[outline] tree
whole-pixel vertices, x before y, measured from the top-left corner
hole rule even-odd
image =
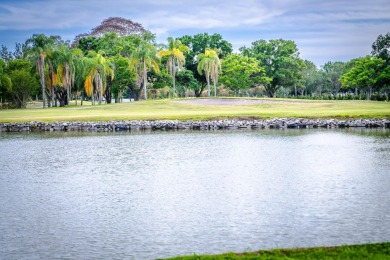
[[[86,61],[86,69],[87,75],[85,79],[84,85],[87,96],[92,96],[92,103],[94,103],[95,95],[97,95],[99,106],[102,102],[102,98],[107,82],[107,77],[110,76],[112,80],[114,77],[114,71],[111,67],[112,65],[108,61],[102,54],[91,51],[88,55]]]
[[[7,63],[14,58],[12,52],[8,51],[8,48],[6,46],[2,45],[1,46],[0,55],[0,59]]]
[[[300,76],[299,71],[301,66],[305,65],[300,58],[299,60],[299,53],[296,45],[293,41],[289,40],[278,39],[268,41],[264,40],[260,40],[253,42],[251,47],[242,47],[239,49],[244,56],[252,57],[259,61],[261,66],[265,68],[266,74],[271,79],[271,83],[264,85],[270,97],[274,97],[276,91],[282,86],[288,86],[292,85],[298,81]]]
[[[12,83],[11,79],[6,73],[6,64],[1,58],[0,61],[0,103],[1,104],[7,99],[7,95],[11,92],[12,88]]]
[[[185,69],[183,70],[182,70],[177,73],[177,79],[178,85],[182,87],[184,90],[187,89],[191,89],[195,91],[197,89],[199,89],[199,83],[194,77],[194,75],[192,71]]]
[[[37,81],[35,76],[31,72],[31,64],[28,60],[18,59],[10,61],[7,69],[9,74],[9,76],[12,82],[12,89],[9,90],[10,95],[12,98],[12,103],[14,107],[19,108],[25,108],[29,100],[31,100],[31,96],[36,88],[38,88],[39,85]]]
[[[27,56],[34,60],[36,64],[36,69],[39,75],[40,79],[42,92],[43,108],[47,107],[46,106],[46,99],[45,86],[46,88],[45,79],[45,69],[46,65],[45,60],[48,54],[50,54],[54,45],[58,45],[62,43],[61,37],[57,36],[52,36],[48,37],[43,34],[35,34],[25,42]]]
[[[223,59],[232,53],[232,44],[222,38],[221,34],[214,34],[210,35],[207,33],[203,33],[201,34],[197,34],[193,36],[186,35],[182,37],[176,38],[179,40],[189,48],[190,52],[184,53],[185,57],[185,68],[192,71],[195,79],[200,83],[198,84],[193,84],[194,90],[197,97],[201,96],[202,92],[206,88],[207,84],[206,77],[200,75],[197,69],[198,65],[198,62],[196,58],[199,54],[204,53],[206,49],[211,49],[218,50],[218,58],[222,60]]]
[[[112,61],[116,69],[115,70],[115,77],[113,81],[112,82],[112,91],[115,99],[115,103],[117,103],[121,101],[125,90],[128,88],[132,88],[134,84],[135,79],[135,75],[133,71],[130,67],[130,62],[128,58],[123,57],[119,55],[117,55],[112,58]]]
[[[332,62],[328,61],[323,67],[324,75],[326,80],[330,83],[332,87],[332,91],[337,95],[341,87],[340,77],[341,77],[345,69],[345,63],[341,62]]]
[[[168,45],[166,50],[162,50],[158,52],[158,56],[162,58],[163,57],[168,57],[167,62],[166,60],[167,71],[169,71],[171,75],[173,84],[173,90],[174,94],[176,93],[176,89],[175,82],[176,71],[181,69],[184,62],[185,62],[185,58],[183,52],[189,52],[190,50],[188,47],[183,44],[182,44],[180,40],[176,40],[169,36],[168,41]]]
[[[147,71],[151,69],[159,73],[158,58],[156,48],[151,44],[143,40],[138,47],[138,49],[134,52],[130,58],[130,68],[132,68],[136,74],[136,81],[140,91],[143,84],[144,92],[145,101],[147,98]],[[138,93],[137,98],[138,100],[139,95]]]
[[[81,39],[90,37],[99,38],[103,36],[109,32],[115,32],[119,36],[140,35],[146,32],[145,28],[141,24],[131,21],[131,20],[118,17],[111,17],[104,20],[101,24],[96,27],[92,29],[90,33],[85,33],[77,35],[72,43],[72,47],[77,47]]]
[[[359,88],[361,90],[366,92],[367,99],[369,99],[372,93],[373,87],[377,86],[378,81],[385,64],[385,61],[379,58],[367,56],[358,60],[353,68],[346,73],[342,75],[341,80],[342,85],[344,88],[355,87]]]
[[[261,67],[256,59],[249,57],[244,56],[240,54],[231,54],[225,58],[222,62],[222,69],[224,72],[220,79],[221,82],[227,87],[234,90],[237,94],[239,90],[245,90],[252,86],[263,84],[268,84],[271,80],[265,74],[265,70]]]
[[[372,44],[372,50],[371,54],[376,57],[380,58],[386,61],[387,65],[390,65],[390,32],[386,33],[388,34],[378,36],[376,41]]]
[[[388,92],[390,89],[390,66],[388,65],[381,71],[377,79],[377,83],[376,85],[378,90],[384,90]]]
[[[74,52],[78,49],[70,50],[67,46],[63,44],[56,48],[52,55],[53,62],[56,68],[56,75],[58,76],[58,80],[60,84],[64,89],[66,93],[66,102],[61,102],[64,104],[70,105],[70,101],[71,89],[74,81],[75,75],[75,56]],[[82,50],[78,50],[79,52]]]
[[[303,77],[302,81],[303,85],[301,92],[302,95],[313,94],[319,84],[320,74],[316,67],[316,66],[313,62],[306,60],[305,61],[305,68],[303,72]]]
[[[218,57],[218,55],[216,51],[211,49],[206,49],[205,52],[198,55],[197,58],[198,65],[197,66],[198,73],[201,75],[204,73],[206,78],[208,89],[208,96],[210,96],[210,78],[212,78],[214,86],[214,96],[216,96],[216,84],[218,80],[218,76],[221,71],[221,62]]]

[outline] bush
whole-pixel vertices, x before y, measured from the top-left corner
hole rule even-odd
[[[384,101],[388,100],[388,97],[384,94],[377,93],[373,93],[370,98],[371,100],[376,101]]]

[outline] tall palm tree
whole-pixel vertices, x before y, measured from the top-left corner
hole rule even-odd
[[[137,49],[133,53],[130,58],[130,68],[134,70],[137,76],[137,84],[141,89],[141,84],[143,84],[145,101],[147,99],[147,91],[146,87],[147,81],[147,70],[152,69],[158,73],[159,73],[158,59],[156,50],[154,46],[144,41],[141,41]]]
[[[74,78],[75,68],[75,56],[72,50],[71,50],[65,45],[61,45],[53,52],[53,62],[57,69],[57,74],[61,83],[64,88],[66,92],[66,101],[67,105],[70,105],[70,98],[71,92],[72,82]]]
[[[176,40],[169,36],[168,41],[168,46],[167,50],[162,50],[158,52],[159,57],[163,57],[167,56],[168,57],[166,65],[167,69],[170,73],[172,78],[174,94],[176,93],[175,81],[176,71],[177,69],[181,69],[183,64],[185,63],[185,58],[183,52],[189,52],[190,50],[186,45],[182,44],[180,40]]]
[[[36,65],[36,69],[39,74],[40,79],[41,83],[43,103],[43,108],[47,107],[46,106],[46,95],[45,90],[46,86],[45,81],[45,66],[46,68],[45,60],[48,54],[50,54],[56,38],[48,37],[43,34],[35,34],[26,41],[26,52],[28,57],[35,61]]]
[[[200,75],[205,74],[206,79],[208,87],[208,96],[210,96],[210,77],[213,81],[214,89],[214,96],[216,96],[216,84],[218,81],[218,76],[221,70],[221,62],[219,58],[216,50],[209,49],[205,49],[205,53],[200,53],[197,57],[198,64],[197,69]]]
[[[91,53],[90,51],[86,60],[86,75],[84,85],[87,96],[92,96],[92,103],[94,104],[95,99],[94,95],[97,94],[99,106],[102,102],[102,98],[104,90],[106,86],[106,81],[108,76],[110,76],[112,81],[114,77],[114,71],[111,67],[112,65],[105,59],[101,53],[97,53],[92,51]]]

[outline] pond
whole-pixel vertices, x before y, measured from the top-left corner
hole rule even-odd
[[[390,131],[381,129],[329,130],[306,130],[217,131],[213,132],[165,132],[110,134],[74,134],[64,133],[16,134],[0,133],[0,259],[32,258],[37,259],[68,258],[74,259],[107,258],[126,259],[149,259],[197,253],[203,254],[290,247],[325,246],[358,243],[390,241]]]

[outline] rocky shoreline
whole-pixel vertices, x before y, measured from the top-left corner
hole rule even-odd
[[[313,119],[291,118],[277,118],[265,120],[245,120],[229,119],[221,120],[199,121],[158,120],[154,121],[142,120],[120,121],[94,122],[50,122],[52,123],[40,122],[6,123],[0,123],[0,132],[94,132],[108,132],[131,131],[149,130],[153,131],[164,130],[224,130],[228,129],[232,130],[239,129],[287,129],[326,128],[390,128],[390,120],[386,119],[353,119],[349,120],[335,119]]]

